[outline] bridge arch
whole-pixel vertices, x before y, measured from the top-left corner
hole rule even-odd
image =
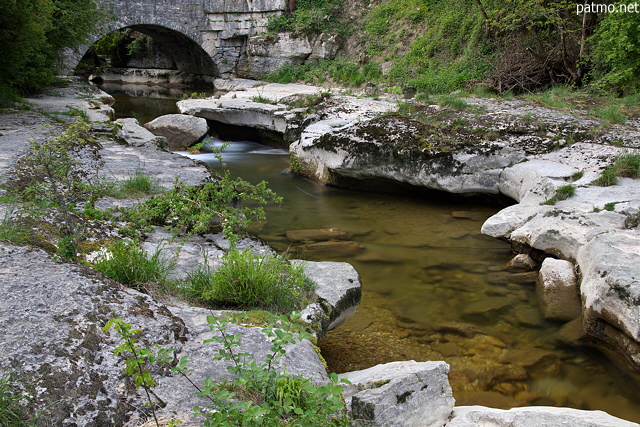
[[[77,51],[64,51],[64,62],[61,66],[61,72],[69,73],[73,71],[82,57],[97,40],[117,29],[130,28],[151,36],[170,51],[181,71],[201,73],[215,77],[228,77],[236,74],[239,61],[246,54],[248,38],[266,32],[269,18],[283,14],[288,0],[97,0],[113,18],[90,40],[90,44],[82,47]],[[199,46],[201,50],[194,49],[191,41]]]
[[[171,68],[186,76],[188,80],[195,82],[203,82],[220,76],[219,69],[210,55],[196,41],[179,31],[156,24],[136,24],[120,28],[105,34],[101,37],[95,37],[94,43],[79,50],[79,54],[69,62],[69,67],[72,72],[76,71],[79,63],[84,60],[90,62],[87,57],[92,54],[94,44],[103,37],[116,31],[130,29],[150,37],[158,50],[165,57],[170,59],[173,65]]]

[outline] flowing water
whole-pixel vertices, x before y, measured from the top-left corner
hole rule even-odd
[[[255,183],[264,180],[285,200],[281,205],[268,207],[266,222],[253,225],[252,232],[277,249],[313,260],[349,261],[358,271],[363,285],[362,302],[355,315],[319,343],[331,371],[342,372],[356,370],[395,360],[443,360],[451,365],[450,380],[458,406],[476,404],[504,408],[527,405],[550,405],[601,410],[640,423],[640,399],[633,384],[598,354],[563,345],[563,337],[570,336],[569,328],[542,318],[538,309],[535,288],[536,273],[510,271],[504,267],[512,256],[509,244],[481,235],[482,222],[498,211],[497,207],[473,203],[455,202],[427,194],[415,197],[358,192],[323,186],[308,180],[282,173],[288,166],[288,152],[247,141],[234,141],[223,153],[223,159],[232,173]],[[300,242],[287,238],[287,231],[336,228],[349,233],[349,240]],[[218,162],[211,153],[193,156],[218,168]]]

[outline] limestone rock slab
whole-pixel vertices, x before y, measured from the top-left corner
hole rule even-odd
[[[461,406],[454,409],[450,421],[444,425],[448,427],[528,427],[551,426],[576,427],[637,427],[638,424],[620,419],[601,411],[589,411],[567,408],[545,407],[527,407],[505,410],[476,406]]]
[[[339,377],[349,380],[351,384],[345,386],[344,396],[346,404],[352,418],[364,421],[367,425],[386,426],[443,426],[448,419],[454,405],[451,388],[448,382],[449,365],[444,362],[425,362],[405,361],[377,365],[368,369],[343,374]]]
[[[616,231],[596,236],[580,250],[577,260],[581,267],[583,278],[580,290],[583,302],[583,328],[588,334],[604,341],[614,347],[622,350],[637,368],[640,368],[640,276],[637,269],[640,264],[640,235],[635,231]]]

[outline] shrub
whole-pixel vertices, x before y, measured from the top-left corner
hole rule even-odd
[[[213,338],[207,342],[217,342],[223,345],[214,359],[231,362],[230,370],[236,375],[222,384],[207,379],[199,394],[210,399],[212,405],[207,412],[198,407],[194,408],[195,413],[206,418],[204,426],[273,425],[320,426],[349,426],[349,420],[344,414],[344,404],[342,400],[343,387],[339,383],[349,383],[345,380],[340,381],[335,373],[330,375],[330,381],[325,385],[315,385],[311,380],[279,372],[280,359],[286,354],[285,346],[310,337],[307,333],[294,334],[291,321],[300,317],[299,313],[295,313],[290,320],[283,316],[279,320],[278,326],[274,324],[262,330],[271,342],[272,346],[263,363],[259,364],[247,353],[240,353],[242,334],[228,334],[228,322],[208,316],[207,320],[212,330],[216,332]],[[187,358],[182,358],[179,364],[174,370],[182,373],[186,372]]]
[[[264,309],[279,313],[288,313],[302,308],[310,302],[315,286],[305,275],[302,267],[294,265],[281,257],[269,254],[256,255],[248,250],[241,252],[236,249],[232,249],[221,258],[221,266],[213,271],[207,266],[200,267],[189,275],[181,292],[187,297],[214,307],[245,309]]]
[[[168,275],[174,264],[171,260],[161,254],[162,248],[158,248],[149,256],[146,252],[139,248],[136,241],[128,240],[121,240],[110,246],[106,252],[100,256],[94,266],[98,270],[102,272],[109,277],[124,284],[140,289],[144,289],[162,287],[166,285]]]
[[[594,80],[592,85],[597,88],[617,94],[628,94],[637,92],[640,88],[640,84],[637,77],[640,72],[640,47],[637,40],[640,35],[637,14],[633,13],[608,13],[603,16],[602,21],[589,41],[592,48],[592,57],[594,68]],[[616,2],[616,5],[626,4],[626,2]]]
[[[107,185],[97,174],[103,163],[99,153],[101,146],[89,133],[90,124],[84,120],[79,119],[60,134],[40,143],[32,141],[30,145],[30,151],[20,159],[14,167],[7,183],[8,193],[22,203],[22,217],[26,216],[35,221],[46,222],[54,229],[60,243],[58,253],[68,259],[75,259],[75,246],[83,239],[86,226],[80,214],[81,208],[87,202],[91,203],[107,193]],[[51,217],[55,217],[55,223],[51,221]]]
[[[136,232],[150,225],[168,226],[169,230],[176,234],[182,233],[186,236],[194,234],[210,232],[216,223],[220,225],[224,234],[232,243],[236,242],[239,234],[244,233],[251,222],[265,218],[264,209],[260,206],[242,206],[242,201],[248,201],[260,205],[268,204],[271,200],[279,203],[282,199],[269,189],[265,180],[255,185],[239,178],[231,179],[229,171],[224,171],[217,181],[200,186],[189,185],[177,181],[172,189],[163,194],[154,197],[139,205],[125,216]]]

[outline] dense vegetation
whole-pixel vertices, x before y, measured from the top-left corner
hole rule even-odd
[[[272,21],[271,30],[313,34],[330,29],[341,37],[345,47],[337,60],[328,63],[286,67],[269,78],[274,81],[291,81],[300,80],[318,83],[330,78],[340,84],[358,85],[365,81],[394,85],[406,85],[428,93],[442,93],[465,88],[481,82],[489,84],[500,91],[526,92],[558,85],[571,85],[617,95],[636,93],[640,88],[640,82],[634,76],[640,75],[640,13],[625,12],[626,2],[603,3],[611,12],[587,8],[584,4],[566,0],[511,0],[455,0],[444,2],[432,0],[394,0],[369,2],[298,1],[298,10],[288,16]],[[342,12],[336,12],[336,3],[342,3]],[[350,23],[346,31],[344,22]],[[316,22],[309,22],[315,16]]]
[[[74,48],[86,40],[87,36],[105,19],[106,15],[98,8],[97,0],[0,0],[0,58],[0,105],[17,98],[20,94],[31,93],[49,85],[54,81],[57,72],[56,66],[62,48]]]

